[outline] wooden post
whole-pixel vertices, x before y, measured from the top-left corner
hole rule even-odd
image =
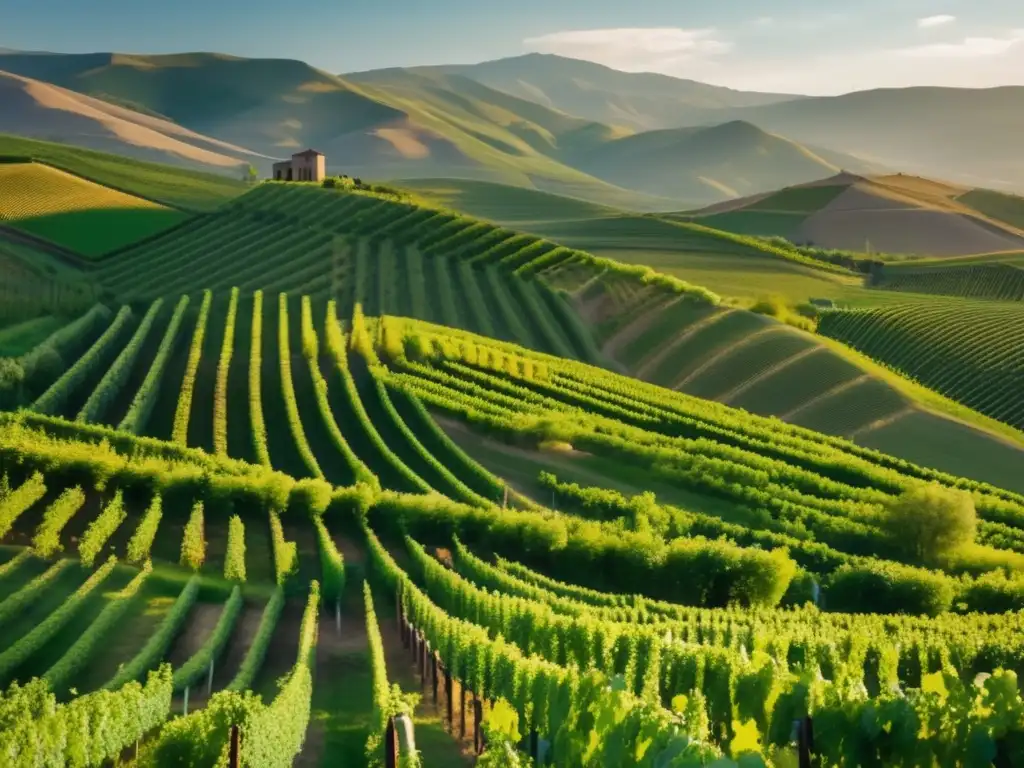
[[[452,678],[446,667],[443,670],[445,685],[446,707],[449,731],[454,732],[454,720],[453,691]]]
[[[482,751],[482,731],[481,727],[482,715],[482,705],[475,691],[473,697],[474,727],[474,752],[479,755]]]
[[[211,662],[209,666],[207,686],[207,697],[211,696],[214,674],[214,662],[211,658]]]
[[[465,739],[466,735],[466,689],[464,685],[460,683],[460,718],[461,722],[460,727],[460,739]]]
[[[338,635],[341,636],[341,615],[340,600],[340,596],[336,599],[335,609],[336,627]]]
[[[431,653],[432,665],[432,696],[434,705],[436,705],[438,700],[438,660],[436,651]]]
[[[798,758],[799,768],[812,768],[813,738],[813,727],[811,717],[807,716],[802,719],[799,732],[798,751]]]
[[[240,753],[240,727],[236,724],[231,726],[230,736],[229,757],[229,768],[241,768]]]
[[[385,739],[385,768],[397,768],[399,755],[398,752],[398,741],[395,727],[394,718],[389,718],[386,730]]]
[[[187,685],[184,691],[183,704],[183,716],[187,716],[188,712],[188,704],[189,688]]]

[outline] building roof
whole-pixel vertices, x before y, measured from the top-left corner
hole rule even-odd
[[[305,151],[293,154],[293,157],[310,157],[323,156],[323,153],[310,149],[305,150]]]

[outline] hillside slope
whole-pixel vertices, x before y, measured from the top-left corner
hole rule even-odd
[[[847,250],[944,257],[1024,249],[1024,232],[1013,224],[1024,210],[1024,199],[904,174],[871,176],[843,173],[821,180],[719,204],[668,218],[695,221],[713,227],[746,234],[783,236],[797,243]]]
[[[734,121],[710,127],[653,131],[620,138],[574,156],[573,161],[579,168],[617,185],[641,190],[653,194],[704,203],[712,203],[782,186],[812,181],[836,174],[841,171],[868,172],[878,169],[857,158],[825,150],[815,150],[780,136],[770,134],[747,122]]]
[[[458,74],[478,81],[490,87],[567,113],[607,124],[628,126],[641,131],[680,125],[681,120],[709,109],[760,105],[804,97],[793,95],[747,92],[654,73],[627,73],[591,62],[554,55],[534,53],[468,65],[454,65],[417,68],[421,70]]]
[[[241,163],[260,159],[255,153],[242,147],[208,137],[164,119],[148,115],[40,81],[2,71],[0,63],[0,132],[44,138],[58,138],[62,141],[84,147],[118,153],[146,160],[168,162],[186,166],[241,174]]]
[[[717,111],[694,117],[682,125],[710,125],[733,119],[747,120],[767,130],[810,144],[821,145],[869,159],[908,172],[947,179],[967,185],[1024,192],[1024,159],[1019,151],[1019,133],[1024,121],[1024,86],[1007,86],[985,89],[922,87],[871,90],[830,97],[815,97],[781,103]]]

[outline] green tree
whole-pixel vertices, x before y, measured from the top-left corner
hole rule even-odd
[[[973,499],[969,493],[935,484],[920,484],[906,490],[888,505],[882,525],[897,547],[922,563],[934,565],[959,548],[974,541],[977,524],[977,517]]]
[[[258,178],[258,170],[254,165],[250,163],[245,171],[244,180],[249,183],[255,183]]]

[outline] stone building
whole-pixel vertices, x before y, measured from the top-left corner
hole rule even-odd
[[[325,155],[312,149],[308,149],[302,152],[293,154],[290,160],[273,164],[273,180],[288,181],[310,181],[321,182],[326,176],[326,160]]]

